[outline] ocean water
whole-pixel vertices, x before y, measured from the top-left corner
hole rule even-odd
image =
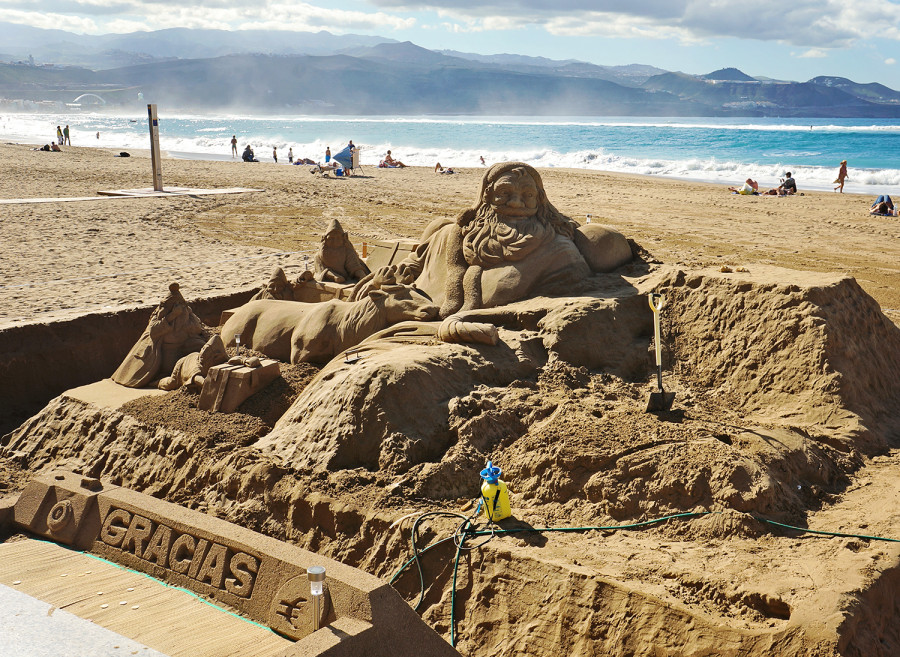
[[[166,115],[164,111],[159,114],[161,147],[175,157],[230,159],[230,138],[237,134],[240,149],[251,143],[258,159],[270,162],[273,145],[278,147],[280,162],[286,162],[289,146],[296,156],[321,161],[327,145],[336,153],[351,139],[361,150],[361,165],[376,166],[388,149],[407,165],[433,167],[436,163],[459,168],[480,166],[480,156],[488,163],[517,159],[539,167],[564,167],[630,173],[729,184],[741,183],[748,176],[758,180],[762,187],[776,186],[786,170],[793,172],[800,189],[831,189],[841,160],[848,160],[850,178],[844,191],[874,195],[900,192],[900,120],[717,118],[512,118],[508,117],[328,118],[305,116],[263,117],[216,115]],[[69,124],[74,144],[127,150],[150,148],[146,114],[74,113],[66,114],[0,114],[0,140],[42,144],[55,139],[55,126]]]

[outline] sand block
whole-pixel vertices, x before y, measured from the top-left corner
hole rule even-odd
[[[158,396],[167,394],[167,391],[159,390],[155,388],[130,388],[119,384],[109,379],[105,379],[93,383],[69,389],[64,393],[67,397],[106,408],[117,409],[127,402],[146,396]]]
[[[296,642],[289,653],[282,648],[271,654],[342,657],[363,654],[373,657],[453,656],[459,654],[427,626],[390,585],[360,570],[203,513],[184,508],[141,493],[65,471],[57,471],[30,481],[16,502],[13,512],[16,525],[33,533],[65,544],[206,597]],[[323,599],[317,631],[307,572],[312,565],[326,568]],[[61,527],[54,520],[62,501],[75,511]],[[86,581],[83,596],[96,596],[96,586]],[[78,593],[79,582],[74,576],[70,583]]]
[[[224,364],[215,366],[210,369],[205,379],[198,404],[200,409],[215,412],[231,413],[244,401],[280,376],[280,369],[278,361],[270,359],[263,359],[260,367],[249,367],[242,365]]]
[[[363,242],[362,256],[368,268],[373,272],[381,267],[400,263],[418,246],[418,242],[411,240],[383,241],[376,240]]]
[[[306,281],[298,282],[294,287],[294,300],[301,302],[318,302],[327,301],[332,299],[349,300],[350,295],[356,283],[346,284],[339,284],[332,282],[321,282],[313,280]]]

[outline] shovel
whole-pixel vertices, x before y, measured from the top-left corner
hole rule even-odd
[[[660,317],[660,312],[664,305],[664,299],[659,293],[650,293],[648,296],[648,301],[654,316],[655,347],[655,351],[657,371],[657,381],[658,391],[650,394],[645,412],[670,411],[675,397],[675,392],[665,392],[662,382],[662,367],[661,344]]]

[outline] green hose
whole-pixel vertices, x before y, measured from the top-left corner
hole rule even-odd
[[[450,643],[454,648],[456,642],[455,623],[455,600],[459,561],[463,550],[469,550],[480,547],[497,535],[525,532],[579,532],[596,530],[609,531],[638,529],[670,520],[699,517],[720,512],[702,511],[679,513],[641,522],[621,525],[572,527],[519,528],[499,529],[491,522],[490,529],[477,531],[472,524],[473,515],[467,518],[461,514],[450,512],[429,512],[419,517],[414,524],[411,539],[414,556],[401,566],[388,583],[392,584],[414,561],[418,565],[420,580],[420,597],[414,609],[418,608],[424,598],[425,585],[420,560],[422,554],[447,541],[454,540],[457,547],[452,578],[450,632]],[[432,516],[450,516],[464,519],[454,534],[420,549],[416,546],[417,528],[420,520]],[[800,532],[829,536],[893,542],[900,542],[900,539],[876,536],[815,530],[784,524],[757,516],[751,516],[760,522]],[[487,540],[470,547],[465,546],[466,540],[472,536],[490,536]]]
[[[752,516],[756,519],[762,522],[781,527],[802,532],[835,537],[858,538],[867,540],[871,540],[891,542],[900,542],[900,539],[876,536],[857,534],[834,532],[815,530],[788,525],[756,516]]]

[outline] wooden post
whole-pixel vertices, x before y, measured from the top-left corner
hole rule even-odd
[[[161,159],[159,144],[159,130],[156,104],[148,104],[148,112],[151,148],[151,161],[153,172],[153,182],[154,190],[160,192],[164,191],[162,186]]]

